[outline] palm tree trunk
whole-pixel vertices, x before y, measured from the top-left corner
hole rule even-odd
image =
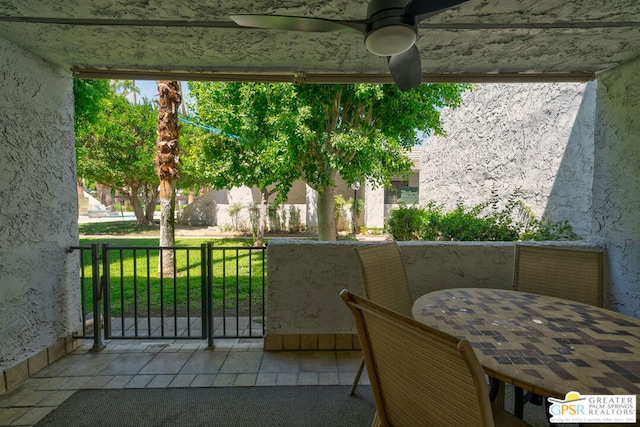
[[[159,95],[157,151],[155,161],[156,172],[160,181],[159,199],[160,203],[160,246],[175,246],[175,186],[178,175],[178,138],[179,134],[178,119],[178,108],[182,100],[177,81],[157,81]],[[172,276],[174,269],[174,252],[170,250],[163,250],[159,261],[163,276]]]

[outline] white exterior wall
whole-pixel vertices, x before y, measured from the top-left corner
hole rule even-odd
[[[71,74],[29,54],[0,37],[0,96],[4,107],[0,117],[2,155],[0,161],[3,178],[0,182],[0,368],[6,368],[42,350],[75,331],[80,326],[79,296],[78,253],[67,254],[69,247],[78,244],[76,175],[74,137],[72,81]]]
[[[384,226],[385,213],[384,194],[384,188],[380,187],[376,188],[372,187],[371,183],[367,182],[365,185],[364,223],[366,227],[374,227],[382,229]]]
[[[432,137],[428,139],[423,150],[420,180],[420,202],[423,206],[431,200],[444,204],[447,210],[453,209],[459,200],[469,207],[488,201],[494,189],[504,199],[519,188],[523,193],[522,199],[538,216],[545,215],[554,221],[568,220],[577,234],[588,239],[591,228],[591,195],[594,157],[593,150],[596,82],[585,83],[529,84],[478,84],[474,91],[463,94],[464,105],[454,110],[444,109],[441,118],[448,137]]]
[[[598,80],[595,138],[595,161],[593,185],[593,223],[592,240],[605,243],[608,252],[611,284],[609,292],[605,292],[605,302],[620,312],[640,318],[640,59],[601,75]]]
[[[465,104],[458,110],[443,112],[443,120],[449,138],[433,138],[428,141],[421,169],[421,204],[433,199],[451,208],[460,199],[470,206],[487,200],[492,188],[508,193],[519,187],[525,192],[524,201],[539,215],[545,215],[554,221],[567,220],[582,239],[604,245],[607,250],[609,269],[608,283],[604,293],[606,307],[640,318],[640,176],[640,68],[640,59],[600,75],[597,81],[581,84],[479,85],[476,91],[465,95]]]

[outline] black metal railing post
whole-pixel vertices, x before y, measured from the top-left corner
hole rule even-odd
[[[212,350],[215,348],[213,336],[214,334],[214,320],[213,305],[214,301],[213,294],[213,243],[208,241],[206,249],[206,262],[207,270],[206,275],[207,293],[207,320],[208,348]]]
[[[111,289],[110,266],[110,258],[109,243],[102,243],[102,266],[101,287],[104,300],[103,309],[103,318],[104,338],[108,340],[111,336],[111,294],[110,289]]]
[[[91,351],[98,352],[105,348],[105,346],[102,340],[101,331],[101,324],[100,301],[102,297],[102,282],[100,272],[100,243],[94,243],[91,245],[92,261],[92,278],[93,300],[93,336],[94,342]]]
[[[209,329],[210,327],[208,322],[207,307],[207,303],[208,299],[207,294],[207,244],[203,242],[200,246],[201,287],[201,292],[200,301],[201,309],[200,311],[201,315],[202,339],[208,339],[209,335]]]
[[[266,300],[265,296],[266,288],[266,246],[262,248],[261,253],[262,276],[261,279],[261,305],[262,307],[261,314],[262,336],[264,336],[266,332]]]

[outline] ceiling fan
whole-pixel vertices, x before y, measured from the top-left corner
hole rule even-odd
[[[367,18],[363,20],[332,20],[321,18],[300,17],[276,15],[231,15],[231,19],[241,26],[260,28],[312,32],[356,32],[364,35],[365,45],[370,52],[379,56],[387,56],[389,69],[394,81],[401,91],[406,91],[420,84],[422,75],[419,51],[415,45],[417,37],[417,25],[423,20],[454,7],[469,0],[371,0],[367,10]]]

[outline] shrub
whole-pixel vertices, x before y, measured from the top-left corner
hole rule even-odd
[[[239,230],[239,214],[240,212],[243,208],[242,204],[238,203],[234,203],[229,206],[228,211],[229,216],[232,218],[234,230]]]
[[[520,193],[516,191],[506,201],[502,209],[498,208],[499,200],[494,193],[490,201],[467,209],[460,201],[454,210],[444,213],[443,206],[430,201],[425,208],[419,207],[408,207],[404,204],[393,210],[385,225],[385,231],[391,234],[395,240],[468,241],[505,241],[528,240],[573,240],[577,238],[567,221],[553,223],[545,218],[537,219],[531,210],[521,201],[516,198]]]
[[[385,225],[386,230],[393,236],[395,240],[433,240],[431,239],[423,239],[421,232],[425,229],[424,224],[427,220],[427,211],[420,207],[407,207],[405,204],[401,203],[399,208],[392,211],[390,217]]]
[[[289,205],[289,223],[288,230],[293,233],[301,231],[302,229],[301,213],[299,209],[293,205]]]

